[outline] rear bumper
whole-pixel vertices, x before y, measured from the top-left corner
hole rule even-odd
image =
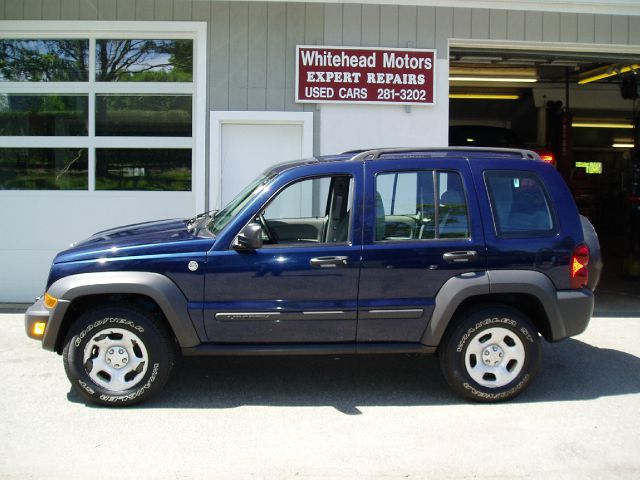
[[[564,328],[560,329],[555,329],[552,341],[557,341],[577,335],[585,331],[593,314],[594,304],[594,296],[591,290],[585,288],[578,290],[560,291],[557,293],[558,307],[562,324]]]

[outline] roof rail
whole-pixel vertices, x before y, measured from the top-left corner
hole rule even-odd
[[[478,147],[416,147],[414,148],[406,147],[400,148],[382,148],[367,150],[354,150],[343,152],[344,154],[355,153],[351,160],[354,161],[379,159],[384,155],[389,155],[407,153],[424,153],[447,152],[457,152],[461,153],[468,152],[491,153],[497,153],[518,154],[522,159],[533,160],[541,160],[539,155],[535,152],[526,149],[504,148]]]

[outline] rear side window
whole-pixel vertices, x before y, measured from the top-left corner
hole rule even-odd
[[[489,171],[484,174],[497,234],[501,236],[512,237],[548,236],[556,233],[555,217],[543,185],[535,174],[527,172]]]
[[[381,173],[376,176],[376,196],[375,205],[376,217],[375,241],[433,240],[438,239],[463,239],[469,237],[469,223],[465,193],[461,177],[458,172],[446,171],[421,170]]]

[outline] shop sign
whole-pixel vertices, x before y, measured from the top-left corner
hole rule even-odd
[[[431,105],[435,103],[434,81],[435,75],[435,50],[350,47],[297,46],[296,79],[296,103],[341,103]]]

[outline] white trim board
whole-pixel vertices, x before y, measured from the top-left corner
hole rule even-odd
[[[210,169],[209,178],[210,184],[208,209],[222,208],[222,128],[223,124],[265,124],[278,125],[297,124],[302,126],[303,132],[302,145],[303,157],[311,157],[313,153],[313,112],[284,112],[262,111],[210,111]]]
[[[640,15],[640,3],[636,0],[515,0],[390,0],[305,0],[305,3],[371,4],[379,4],[405,6],[452,7],[480,9],[493,9],[550,12],[558,12],[617,15]],[[291,0],[263,0],[267,2],[287,2]],[[230,0],[234,2],[243,0]]]
[[[632,55],[636,55],[640,54],[640,45],[626,45],[564,42],[522,41],[508,40],[492,40],[451,38],[448,41],[450,47],[467,48],[494,50],[519,50],[540,51],[552,53],[554,52],[577,53],[611,53]]]

